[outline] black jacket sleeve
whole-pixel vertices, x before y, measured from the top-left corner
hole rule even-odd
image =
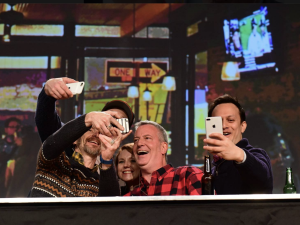
[[[73,145],[74,142],[90,129],[90,127],[86,127],[85,124],[85,118],[86,114],[83,115],[72,120],[67,123],[54,133],[47,138],[43,144],[43,152],[44,156],[48,161],[57,157],[66,149]]]
[[[100,170],[100,179],[99,196],[120,196],[120,188],[116,173],[114,163],[109,169],[105,170]]]
[[[50,96],[46,95],[46,94],[43,86],[42,90],[39,95],[38,98],[37,106],[35,116],[35,122],[37,126],[38,132],[42,143],[52,134],[62,127],[62,123],[58,114],[57,113],[55,105],[56,99]]]

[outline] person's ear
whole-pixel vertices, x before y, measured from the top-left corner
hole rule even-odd
[[[166,142],[161,142],[161,153],[163,154],[167,154],[168,147],[168,143]]]
[[[246,121],[243,121],[241,124],[241,129],[242,133],[244,133],[247,127],[247,125]]]
[[[74,150],[77,148],[79,143],[78,144],[78,140],[77,140],[73,142],[73,146],[72,146]]]

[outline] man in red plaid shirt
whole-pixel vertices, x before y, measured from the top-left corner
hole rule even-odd
[[[134,143],[133,150],[137,163],[141,170],[140,184],[136,186],[134,190],[126,194],[125,196],[136,196],[169,195],[202,195],[201,180],[203,173],[200,169],[196,167],[184,166],[175,168],[171,165],[167,163],[166,156],[168,148],[168,139],[167,134],[164,128],[155,122],[145,120],[147,121],[142,121],[135,124],[136,131],[134,137]]]

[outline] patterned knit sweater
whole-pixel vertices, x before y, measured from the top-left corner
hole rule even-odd
[[[31,193],[31,197],[77,197],[75,196],[89,197],[98,196],[99,190],[99,176],[97,172],[92,172],[88,169],[73,160],[68,158],[64,152],[57,158],[51,160],[47,160],[44,155],[42,148],[39,153],[38,163],[37,170]]]
[[[72,159],[72,143],[91,128],[85,126],[85,115],[79,117],[70,121],[64,125],[60,121],[55,109],[55,99],[46,95],[43,89],[39,96],[35,120],[38,128],[41,139],[43,143],[38,155],[37,169],[30,197],[68,197],[81,196],[85,197],[94,196],[120,196],[120,191],[119,184],[117,179],[115,170],[113,164],[108,170],[100,170],[100,175]]]

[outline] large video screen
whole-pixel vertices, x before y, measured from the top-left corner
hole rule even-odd
[[[262,69],[275,67],[276,65],[273,52],[274,48],[272,40],[272,33],[270,27],[271,22],[268,18],[268,7],[261,7],[261,8],[249,15],[245,15],[245,17],[241,18],[225,18],[224,23],[223,29],[226,53],[229,59],[228,61],[234,61],[238,63],[239,72],[253,71]]]

